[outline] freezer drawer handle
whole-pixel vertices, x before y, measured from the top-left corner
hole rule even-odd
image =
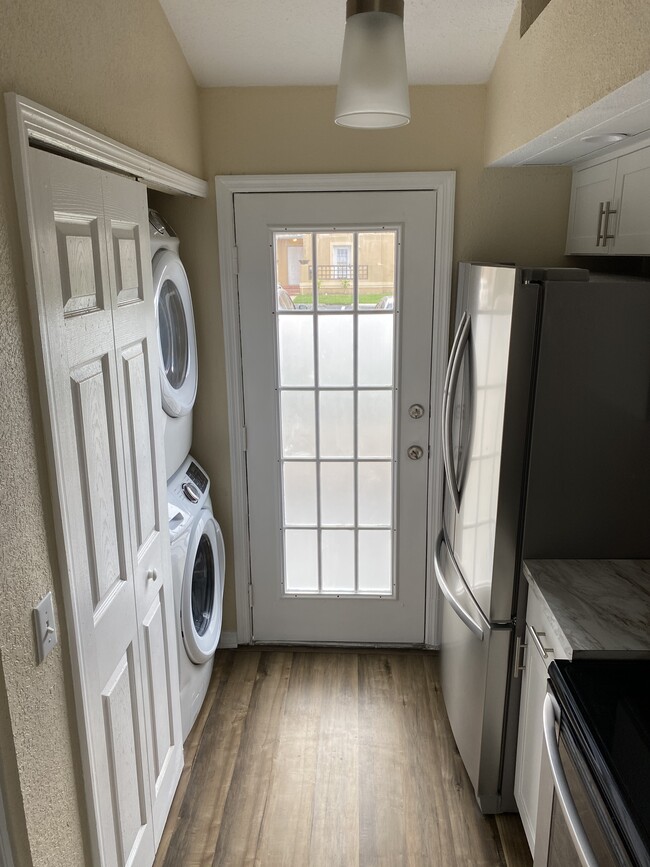
[[[560,711],[556,701],[548,692],[545,697],[543,708],[543,723],[544,739],[554,782],[556,793],[572,839],[581,863],[584,867],[598,867],[597,861],[583,827],[578,813],[570,792],[562,764],[555,732],[555,722],[559,723]]]
[[[461,620],[480,641],[484,640],[484,632],[480,624],[474,620],[464,608],[459,603],[446,583],[443,572],[440,557],[442,545],[445,543],[444,530],[441,530],[437,539],[434,552],[434,568],[438,585],[441,591],[451,606],[454,611]]]
[[[448,486],[456,507],[456,511],[460,511],[460,491],[453,460],[453,403],[464,352],[469,340],[471,319],[472,318],[464,311],[454,342],[446,375],[443,393],[443,429],[442,433],[443,445],[443,458]]]

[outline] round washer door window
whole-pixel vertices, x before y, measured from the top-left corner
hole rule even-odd
[[[169,416],[176,417],[188,414],[194,405],[198,382],[197,353],[195,328],[189,282],[184,268],[176,253],[168,250],[159,250],[153,258],[153,267],[154,300],[157,326],[162,407]]]
[[[204,509],[200,514],[190,539],[183,578],[181,608],[181,620],[184,644],[189,658],[196,664],[207,662],[216,650],[221,630],[225,553],[221,530],[210,510]]]

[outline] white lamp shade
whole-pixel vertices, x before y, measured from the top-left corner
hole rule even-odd
[[[398,15],[385,12],[371,11],[352,15],[347,19],[344,40],[336,105],[335,122],[340,125],[359,128],[384,128],[402,126],[410,122],[410,110],[403,27],[403,19]]]

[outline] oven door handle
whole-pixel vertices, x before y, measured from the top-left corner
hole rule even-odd
[[[555,731],[555,723],[559,723],[560,713],[559,706],[551,694],[547,693],[545,697],[543,708],[543,727],[545,743],[557,796],[573,842],[575,846],[582,867],[598,867],[597,861],[585,832],[568,785],[562,764]]]

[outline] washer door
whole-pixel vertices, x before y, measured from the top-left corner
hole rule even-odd
[[[185,270],[177,254],[168,250],[160,250],[153,258],[153,281],[159,352],[160,376],[163,408],[168,415],[175,417],[186,415],[191,411],[195,400],[198,381],[196,338],[190,288]]]
[[[216,650],[221,630],[225,558],[225,550],[220,528],[210,509],[202,509],[190,538],[183,578],[181,602],[181,621],[184,644],[188,656],[192,662],[199,664],[209,661]]]

